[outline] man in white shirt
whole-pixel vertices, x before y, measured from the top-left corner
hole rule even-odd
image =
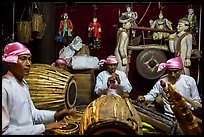
[[[6,74],[2,78],[2,135],[42,135],[45,131],[49,131],[53,129],[65,127],[67,126],[67,122],[63,118],[67,115],[72,113],[76,110],[70,109],[71,110],[64,109],[59,111],[41,110],[36,109],[30,96],[29,88],[26,82],[23,78],[24,76],[29,74],[31,63],[31,53],[27,47],[18,42],[13,42],[5,46],[4,53],[2,59],[8,66],[8,70]]]
[[[94,92],[98,95],[113,93],[112,94],[120,95],[123,97],[129,97],[129,93],[131,92],[132,88],[132,87],[126,75],[123,71],[117,70],[116,70],[118,63],[118,62],[115,56],[111,55],[109,56],[108,56],[106,60],[100,60],[99,63],[101,65],[106,64],[107,70],[105,70],[99,73],[96,78],[96,83]]]
[[[164,114],[174,117],[174,115],[166,96],[166,94],[163,90],[163,88],[160,84],[161,80],[166,83],[166,84],[171,83],[176,91],[178,91],[178,93],[186,99],[191,102],[193,102],[197,105],[193,105],[187,102],[187,103],[192,110],[197,109],[198,109],[197,106],[200,107],[202,107],[201,102],[201,98],[200,98],[196,83],[194,79],[190,76],[186,75],[184,75],[181,73],[183,68],[183,66],[181,58],[179,56],[169,60],[165,63],[161,63],[159,67],[158,66],[158,71],[162,71],[163,69],[167,69],[167,74],[161,77],[156,83],[150,91],[150,92],[145,95],[144,96],[140,95],[137,97],[137,101],[141,102],[148,101],[154,101],[159,95],[163,95],[162,96],[164,107]]]

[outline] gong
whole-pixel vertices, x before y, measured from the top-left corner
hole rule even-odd
[[[160,76],[164,74],[165,70],[161,71],[162,72],[157,72],[157,71],[159,64],[167,61],[167,57],[166,56],[162,51],[157,49],[152,49],[153,48],[149,49],[146,49],[141,52],[140,53],[137,57],[136,62],[136,67],[139,74],[143,77],[147,79],[156,79],[160,77]]]

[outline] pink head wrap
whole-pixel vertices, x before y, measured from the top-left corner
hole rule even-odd
[[[61,58],[57,59],[54,63],[53,61],[52,66],[55,66],[57,64],[55,63],[67,65],[67,61],[63,58]]]
[[[173,68],[182,69],[183,68],[182,61],[180,56],[170,59],[165,63],[161,63],[158,68],[157,72],[159,72],[165,69],[166,68]]]
[[[67,61],[63,58],[60,58],[56,60],[56,63],[61,64],[67,65]]]
[[[99,65],[103,65],[104,63],[109,64],[117,64],[118,62],[115,56],[111,55],[109,56],[108,56],[106,60],[103,59],[99,61]]]
[[[27,47],[22,44],[18,42],[12,42],[5,46],[4,51],[4,53],[2,57],[2,61],[8,62],[11,63],[17,63],[18,59],[18,56],[24,54],[30,54],[31,56],[31,53]]]

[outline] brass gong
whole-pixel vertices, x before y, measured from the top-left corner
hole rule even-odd
[[[143,50],[137,57],[136,62],[136,67],[139,74],[143,77],[147,79],[156,79],[160,77],[160,76],[164,74],[165,70],[161,71],[162,72],[157,72],[157,71],[159,64],[167,61],[167,57],[166,56],[161,50],[155,49],[147,49]]]

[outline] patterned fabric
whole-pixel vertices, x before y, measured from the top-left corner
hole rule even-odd
[[[18,42],[14,42],[12,43],[11,43],[7,45],[6,46],[4,49],[4,53],[2,57],[2,61],[8,62],[11,63],[17,63],[18,57],[20,55],[24,54],[28,54],[32,55],[31,54],[28,48],[26,47],[22,44]]]
[[[175,68],[182,69],[183,68],[182,61],[179,55],[178,57],[177,57],[170,59],[165,63],[161,63],[158,68],[157,72],[159,72],[166,68]]]

